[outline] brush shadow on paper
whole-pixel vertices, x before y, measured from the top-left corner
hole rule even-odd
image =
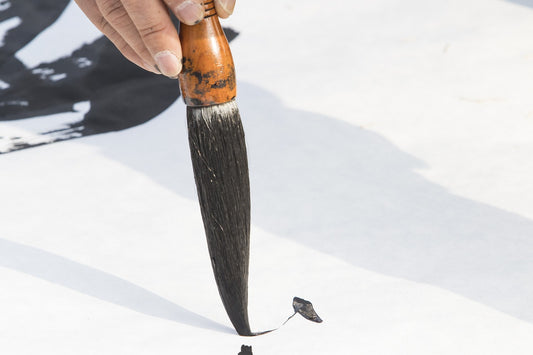
[[[442,187],[425,179],[416,171],[426,167],[422,161],[400,150],[380,135],[324,115],[287,108],[272,94],[255,86],[239,83],[239,105],[247,137],[252,189],[252,224],[277,235],[329,254],[363,268],[384,274],[437,286],[533,323],[533,308],[529,306],[533,295],[533,284],[529,281],[533,271],[533,221],[491,206],[454,195]],[[142,129],[142,134],[131,131],[135,145],[145,147],[141,153],[111,139],[92,140],[105,155],[136,169],[182,196],[196,200],[190,159],[186,140],[185,113],[181,106],[175,110],[180,116],[164,115]]]
[[[531,7],[533,8],[533,0],[507,0],[507,1],[520,5],[524,6]]]
[[[10,268],[93,297],[148,315],[184,324],[195,327],[233,334],[233,330],[191,311],[128,281],[104,272],[76,262],[55,254],[36,248],[5,240],[0,238],[0,266]]]

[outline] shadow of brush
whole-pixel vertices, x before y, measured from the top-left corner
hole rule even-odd
[[[533,8],[533,0],[507,0],[507,1],[520,5],[524,6],[531,7]]]
[[[529,281],[533,271],[533,221],[485,204],[457,196],[420,175],[417,171],[426,167],[422,161],[402,151],[378,134],[324,115],[287,108],[271,93],[249,84],[239,83],[239,105],[247,140],[250,170],[252,206],[252,224],[268,231],[344,260],[356,266],[384,274],[437,286],[533,323],[533,311],[529,301],[533,296],[533,286]],[[143,151],[134,151],[126,144],[110,139],[94,142],[103,154],[141,172],[180,195],[196,201],[190,158],[188,152],[184,107],[178,103],[173,109],[139,131],[130,131],[130,137]]]
[[[416,172],[427,167],[422,161],[402,151],[378,134],[324,115],[287,108],[271,94],[250,85],[240,85],[240,102],[249,148],[253,209],[252,223],[277,234],[337,257],[360,267],[384,274],[433,285],[448,290],[532,323],[533,311],[529,301],[533,296],[533,285],[529,281],[533,271],[533,221],[485,204],[455,195]]]
[[[150,291],[123,279],[43,250],[6,240],[0,238],[0,266],[12,269],[53,283],[96,298],[108,302],[148,315],[180,323],[199,328],[203,328],[225,333],[234,334],[233,329],[215,322],[176,304]]]

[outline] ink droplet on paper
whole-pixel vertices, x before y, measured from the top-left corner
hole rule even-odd
[[[241,351],[237,354],[240,355],[253,355],[252,350],[252,346],[242,345],[241,347]]]
[[[296,297],[294,297],[293,302],[293,307],[295,312],[300,314],[305,318],[309,320],[314,322],[321,323],[322,319],[318,316],[313,307],[312,303],[306,300]]]

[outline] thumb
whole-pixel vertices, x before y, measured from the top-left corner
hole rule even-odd
[[[215,2],[215,6],[218,16],[222,18],[226,18],[230,16],[233,12],[235,5],[236,0],[214,0]]]

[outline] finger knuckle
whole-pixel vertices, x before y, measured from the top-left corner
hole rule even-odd
[[[112,27],[106,19],[102,16],[97,19],[96,24],[97,28],[103,33],[107,35],[108,35],[112,28]]]
[[[98,0],[97,4],[101,13],[106,20],[112,23],[122,23],[129,19],[127,12],[123,6],[119,1],[115,0]]]
[[[143,39],[147,39],[149,38],[158,36],[167,31],[168,27],[166,24],[159,22],[161,23],[155,23],[142,27],[138,29],[139,33]]]
[[[130,46],[123,40],[119,40],[121,41],[116,41],[115,45],[118,50],[123,54],[127,56],[128,55],[130,50],[131,50]]]
[[[139,46],[136,50],[138,54],[141,58],[151,58],[152,56],[149,50],[144,46]]]

